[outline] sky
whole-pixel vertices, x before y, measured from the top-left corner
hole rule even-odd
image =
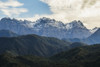
[[[7,17],[15,18],[20,19],[24,20],[22,19],[24,19],[32,21],[35,21],[40,18],[45,17],[53,19],[56,19],[58,21],[62,21],[64,23],[68,23],[75,20],[81,20],[87,28],[89,28],[100,27],[100,0],[0,0],[0,18]]]

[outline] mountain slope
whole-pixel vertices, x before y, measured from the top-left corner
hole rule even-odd
[[[66,32],[67,30],[65,25],[63,25],[65,24],[59,21],[56,21],[56,20],[43,17],[43,18],[38,19],[35,23],[34,26],[34,28],[38,35],[43,36],[51,37],[55,37],[60,39],[64,37],[67,37]]]
[[[71,50],[73,48],[84,46],[87,46],[87,44],[79,42],[75,42],[71,44],[70,45]]]
[[[12,32],[13,31],[5,30],[0,30],[0,37],[12,37],[19,36],[17,34]]]
[[[25,21],[27,20],[23,21],[9,18],[2,18],[0,21],[0,30],[8,30],[20,35],[30,34],[33,33],[33,29],[32,28],[34,23],[29,21]]]
[[[34,26],[34,27],[37,31],[38,29],[39,35],[51,37],[56,37],[61,39],[64,38],[68,38],[66,39],[71,38],[82,38],[80,39],[86,38],[91,35],[90,29],[89,31],[86,27],[85,27],[81,21],[76,21],[76,20],[72,22],[65,24],[61,23],[63,22],[57,21],[53,19],[45,18],[45,17],[38,20],[37,21],[35,25]]]
[[[99,67],[100,65],[100,44],[98,45],[86,46],[72,49],[66,52],[63,52],[49,58],[46,57],[46,58],[29,55],[25,56],[17,56],[11,52],[7,52],[1,55],[0,56],[0,67]]]
[[[89,37],[88,38],[87,40],[89,40],[89,43],[92,44],[99,44],[100,42],[100,27],[96,32]]]
[[[45,56],[50,56],[62,51],[67,50],[69,49],[69,45],[72,43],[69,42],[60,40],[55,38],[43,37],[35,35],[28,35],[24,36],[16,37],[8,38],[6,37],[0,38],[0,54],[5,53],[3,52],[9,51],[13,52],[19,55],[30,55]]]
[[[89,29],[86,28],[81,21],[75,21],[77,20],[73,21],[70,23],[66,24],[66,26],[67,30],[68,30],[66,35],[68,36],[67,39],[68,39],[71,38],[69,39],[73,38],[77,38],[81,39],[86,38],[91,35],[91,31],[90,33]]]
[[[100,45],[98,44],[96,45],[86,46],[75,48],[65,52],[60,53],[52,57],[54,59],[58,59],[56,60],[61,59],[65,60],[64,59],[70,60],[74,60],[77,59],[75,60],[84,59],[90,59],[90,56],[88,56],[89,54],[98,53],[100,54],[99,50],[100,52]],[[94,58],[96,57],[91,57]],[[92,56],[93,56],[93,55],[92,54]],[[98,56],[99,58],[99,55]],[[84,58],[85,57],[87,58]]]
[[[82,42],[87,44],[91,44],[89,45],[94,44],[99,44],[100,42],[100,28],[97,28],[99,29],[92,34],[92,35],[87,38],[81,39],[77,38],[71,39],[62,39],[65,40],[72,42]]]
[[[96,32],[96,31],[100,28],[96,27],[94,28],[91,30],[90,30],[92,34]]]
[[[71,62],[72,67],[82,67],[80,66],[85,67],[99,67],[100,65],[100,44],[96,45],[88,46],[86,46],[72,49],[68,51],[60,53],[56,55],[51,57],[50,59],[52,59],[57,61],[60,60],[58,61],[62,61],[65,62],[63,61],[67,62],[67,60],[70,64]]]

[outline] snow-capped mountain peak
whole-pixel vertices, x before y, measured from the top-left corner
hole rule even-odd
[[[91,30],[89,31],[93,34],[94,33],[99,29],[100,29],[99,27],[96,27]]]
[[[64,28],[65,28],[65,27],[64,23],[60,21],[56,21],[55,19],[52,19],[44,17],[42,18],[41,18],[35,22],[35,23],[34,27],[38,27],[36,26],[41,27],[42,26],[43,27],[47,27],[47,26],[51,27]]]
[[[67,31],[68,32],[67,35],[69,36],[67,38],[79,38],[80,39],[80,38],[83,39],[83,38],[86,38],[91,35],[91,32],[83,24],[80,20],[79,21],[76,21],[76,20],[73,21],[71,23],[68,23],[66,24],[66,28],[68,31]],[[82,35],[81,34],[82,34]],[[80,35],[81,35],[81,36]]]
[[[39,19],[35,22],[38,23],[51,23],[55,22],[55,19],[52,19],[44,17]]]
[[[75,20],[71,22],[66,24],[66,27],[68,30],[74,28],[86,28],[80,20],[77,21]]]

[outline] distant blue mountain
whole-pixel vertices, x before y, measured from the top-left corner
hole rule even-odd
[[[0,37],[14,37],[19,36],[17,34],[11,31],[7,30],[0,30]]]
[[[92,35],[87,38],[81,39],[76,38],[70,39],[62,39],[65,40],[72,42],[81,42],[89,44],[100,44],[100,28],[97,28],[99,29],[95,31]]]

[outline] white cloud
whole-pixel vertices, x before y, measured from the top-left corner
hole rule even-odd
[[[43,2],[49,5],[50,8],[53,14],[51,15],[44,15],[40,16],[42,15],[37,15],[31,18],[27,18],[33,20],[35,19],[36,21],[36,17],[38,20],[38,18],[45,17],[53,18],[57,20],[62,21],[65,23],[71,22],[71,21],[75,20],[79,20],[83,21],[85,25],[87,25],[88,28],[92,28],[98,24],[99,26],[100,24],[100,19],[97,17],[100,17],[100,0],[40,0]]]
[[[40,18],[45,17],[46,17],[58,20],[59,21],[64,21],[62,22],[66,23],[70,22],[74,20],[79,20],[83,21],[84,24],[89,28],[93,28],[95,26],[99,26],[100,28],[100,0],[39,0],[42,2],[48,4],[49,7],[53,14],[49,15],[36,15],[32,17],[24,18],[19,18],[21,19],[25,19],[29,20],[34,21]],[[27,9],[21,8],[20,9],[15,7],[19,7],[24,5],[24,4],[19,2],[16,0],[8,0],[7,2],[1,2],[0,0],[0,7],[1,11],[6,15],[11,16],[15,14],[18,15],[21,13],[27,12]],[[12,7],[9,11],[8,7]],[[3,8],[2,10],[1,8],[2,6]],[[6,6],[5,4],[6,3]]]
[[[3,2],[5,1],[0,1],[0,11],[2,11],[4,15],[6,15],[10,17],[13,15],[18,15],[22,13],[29,11],[28,10],[24,8],[22,8],[20,7],[24,5],[24,4],[19,2],[16,0],[9,0],[7,1]]]
[[[2,12],[6,15],[12,17],[10,16],[16,15],[20,15],[22,13],[27,12],[27,10],[23,8],[10,8],[6,9],[1,9]]]

